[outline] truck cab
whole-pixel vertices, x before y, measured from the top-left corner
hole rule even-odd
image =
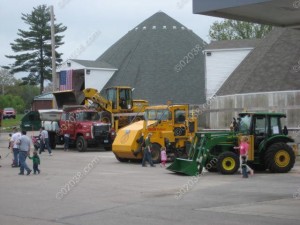
[[[101,122],[99,113],[94,109],[88,109],[83,106],[69,106],[64,109],[59,122],[60,130],[60,135],[69,134],[70,136],[70,140],[71,144],[75,144],[78,151],[85,151],[88,145],[104,145],[105,149],[109,150],[115,136],[110,123]]]

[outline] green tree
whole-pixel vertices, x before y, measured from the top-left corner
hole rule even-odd
[[[42,93],[44,89],[44,80],[52,80],[51,55],[51,18],[49,8],[45,5],[40,5],[29,14],[22,14],[21,19],[29,26],[29,30],[27,31],[19,29],[17,35],[21,36],[13,41],[15,42],[10,44],[13,51],[21,54],[13,55],[6,55],[7,58],[15,59],[14,63],[8,67],[11,73],[24,72],[29,72],[28,76],[21,79],[23,80],[22,84],[36,85],[40,83],[40,93]],[[64,36],[58,34],[65,31],[67,28],[60,23],[55,25],[55,39],[56,49],[63,44],[62,40]],[[61,55],[63,54],[56,52],[56,64],[58,65],[62,62]]]
[[[10,71],[2,68],[0,68],[0,80],[1,90],[1,94],[4,95],[5,93],[5,91],[6,87],[10,86],[14,84],[16,80],[14,77],[14,75],[9,72]]]
[[[9,94],[7,95],[0,95],[0,108],[2,108],[2,109],[6,107],[13,107],[18,113],[23,112],[25,108],[25,104],[23,100],[22,100],[20,96],[17,96]]]
[[[246,22],[226,19],[225,20],[220,22],[218,21],[214,22],[211,26],[209,32],[210,39],[214,41],[226,40],[241,39],[246,39],[261,38],[263,37],[271,31],[273,27],[269,25],[265,25]]]
[[[25,109],[30,109],[31,107],[32,102],[35,96],[39,95],[39,87],[27,84],[28,85],[22,85],[21,86],[22,82],[21,80],[16,80],[14,85],[6,88],[7,90],[7,94],[15,95],[16,96],[21,96],[19,97],[23,100]]]

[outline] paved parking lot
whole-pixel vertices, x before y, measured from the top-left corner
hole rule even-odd
[[[0,134],[0,152],[2,156],[0,172],[0,225],[22,225],[26,224],[35,225],[57,225],[64,224],[73,225],[126,224],[134,225],[161,224],[165,225],[186,224],[226,224],[230,225],[241,224],[248,224],[259,225],[264,224],[281,225],[286,224],[293,225],[300,224],[300,199],[293,198],[293,194],[300,192],[300,164],[298,160],[295,167],[289,174],[277,174],[261,173],[247,179],[243,179],[238,175],[225,176],[214,173],[206,173],[202,176],[196,178],[174,174],[158,166],[154,168],[149,167],[143,168],[138,163],[119,163],[114,157],[112,152],[100,151],[92,151],[81,153],[74,151],[64,152],[61,147],[54,151],[53,157],[46,154],[41,155],[41,175],[18,176],[18,169],[10,167],[12,155],[7,156],[7,134]],[[32,161],[27,161],[32,167]]]

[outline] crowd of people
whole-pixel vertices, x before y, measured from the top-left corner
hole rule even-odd
[[[19,131],[17,127],[13,127],[13,132],[10,136],[8,149],[9,148],[13,154],[13,158],[11,166],[20,168],[19,175],[25,175],[30,175],[33,169],[33,174],[40,174],[41,170],[39,168],[41,161],[39,155],[43,153],[45,148],[48,150],[49,156],[52,156],[52,152],[51,148],[49,144],[49,137],[48,133],[43,126],[40,130],[40,133],[38,138],[39,142],[37,146],[37,140],[33,136],[31,141],[31,138],[27,136],[27,132],[23,130],[24,131]],[[28,157],[33,163],[32,169],[28,167],[26,160]],[[34,147],[34,149],[31,156],[31,151]],[[32,141],[35,144],[32,147]]]

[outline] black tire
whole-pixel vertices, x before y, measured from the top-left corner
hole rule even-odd
[[[217,168],[219,172],[225,175],[232,174],[236,173],[239,167],[239,159],[238,155],[232,152],[224,152],[219,155],[217,163]]]
[[[250,164],[250,167],[255,171],[265,171],[266,170],[266,166],[263,164]]]
[[[49,136],[49,142],[51,149],[55,149],[56,147],[56,133],[48,132]]]
[[[212,159],[208,162],[207,163],[205,166],[205,169],[210,172],[218,172],[217,164],[218,160],[218,159],[214,157],[213,159]]]
[[[153,143],[151,149],[151,154],[153,163],[160,163],[161,161],[161,153],[160,148],[161,148],[159,144],[155,143]]]
[[[285,143],[275,143],[268,148],[265,154],[265,164],[267,169],[274,173],[286,173],[290,171],[293,167],[295,163],[295,155],[291,147],[289,146]]]
[[[84,138],[83,136],[78,136],[76,140],[76,147],[79,152],[83,152],[87,150],[87,142]]]
[[[115,156],[118,161],[123,163],[124,162],[128,162],[129,160],[130,159],[122,158],[121,158],[116,155]]]
[[[112,150],[112,146],[104,146],[104,149],[107,151],[111,151]]]
[[[51,141],[50,146],[52,150],[56,148],[56,144],[55,141]]]
[[[102,111],[104,112],[100,112],[100,118],[101,122],[107,123],[111,123],[111,113],[106,111]]]

